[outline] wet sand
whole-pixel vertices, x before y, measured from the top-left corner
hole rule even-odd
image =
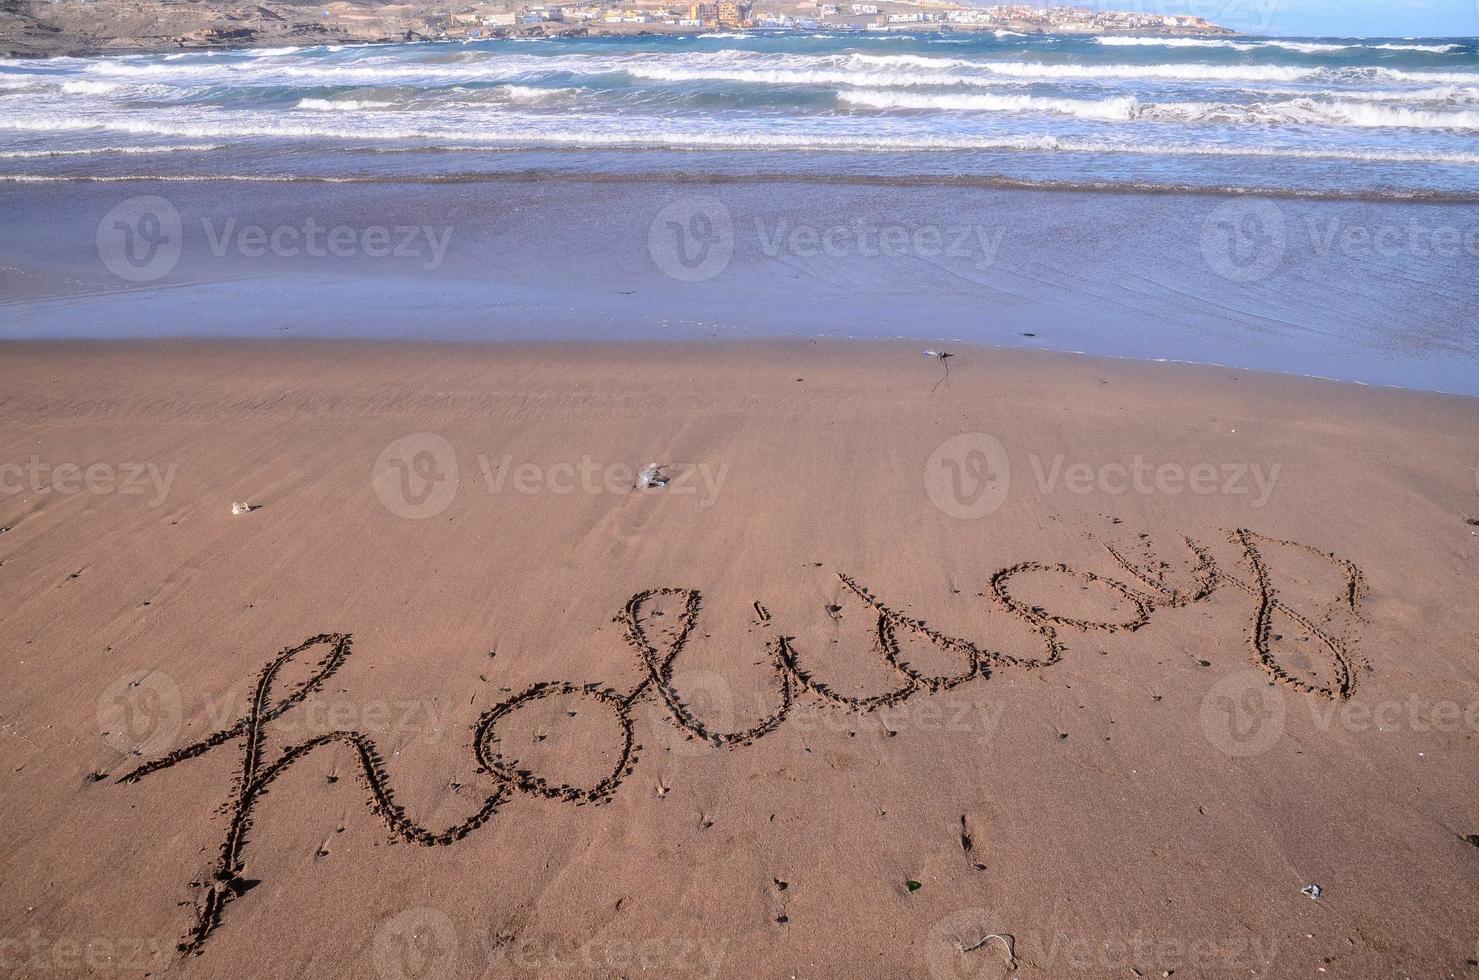
[[[1228,977],[1465,975],[1476,957],[1476,671],[1479,423],[1470,399],[1214,369],[957,345],[945,364],[902,342],[535,346],[177,341],[5,344],[0,363],[0,597],[7,681],[0,693],[0,955],[15,975],[617,976]],[[648,462],[664,464],[665,487],[633,487]]]
[[[583,180],[551,174],[537,179],[351,184],[213,181],[0,184],[0,204],[13,219],[0,229],[0,336],[8,338],[212,336],[380,338],[530,342],[790,337],[920,338],[924,347],[946,340],[1135,358],[1183,360],[1419,389],[1479,395],[1479,341],[1473,284],[1479,257],[1479,220],[1471,205],[776,181]],[[279,162],[269,154],[241,162],[244,172],[313,169],[313,161]],[[130,161],[61,159],[54,164],[69,173],[90,166],[116,176]],[[162,224],[135,226],[139,200],[155,199]],[[171,248],[148,249],[148,228],[179,233]],[[142,265],[119,258],[128,229]],[[114,248],[112,268],[101,259],[99,241]],[[180,153],[183,171],[203,165]]]

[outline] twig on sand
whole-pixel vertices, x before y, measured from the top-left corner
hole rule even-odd
[[[938,351],[931,349],[921,352],[925,356],[935,358],[940,360],[944,369],[943,377],[932,388],[930,394],[932,396],[937,388],[948,380],[948,358],[955,356],[951,353],[946,351]]]
[[[1008,957],[1008,968],[1014,970],[1017,966],[1014,945],[1014,937],[1009,934],[986,934],[978,941],[969,945],[958,943],[957,945],[961,953],[969,953],[986,946],[990,941],[995,940],[1000,941]]]

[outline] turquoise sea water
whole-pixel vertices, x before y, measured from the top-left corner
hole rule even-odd
[[[693,36],[610,37],[278,49],[0,62],[0,175],[14,178],[159,176],[459,179],[494,173],[785,175],[818,178],[1261,189],[1383,197],[1479,195],[1479,49],[1471,39],[1310,40],[857,33],[773,34],[735,32]]]

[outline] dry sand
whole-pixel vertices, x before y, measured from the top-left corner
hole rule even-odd
[[[516,347],[168,343],[8,345],[0,362],[0,617],[7,667],[0,703],[0,971],[10,975],[953,977],[1440,977],[1473,975],[1479,951],[1479,783],[1479,608],[1474,591],[1479,417],[1472,400],[1239,372],[968,348],[944,365],[907,344]],[[632,491],[635,469],[669,463],[667,487]]]

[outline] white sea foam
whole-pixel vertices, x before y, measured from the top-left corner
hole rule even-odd
[[[894,151],[1000,149],[1185,156],[1302,158],[1479,165],[1479,152],[1378,150],[1354,146],[1311,149],[1249,145],[1241,146],[1041,135],[893,132],[872,127],[848,132],[798,132],[753,123],[748,127],[684,120],[613,120],[608,117],[577,114],[546,116],[509,112],[497,112],[454,122],[396,113],[395,124],[376,123],[372,114],[332,124],[338,115],[325,116],[322,122],[308,123],[271,114],[225,120],[202,116],[193,120],[129,118],[82,119],[63,117],[6,120],[4,128],[28,132],[117,132],[140,136],[210,139],[274,138],[374,142],[390,141],[498,146],[633,147]],[[1171,114],[1182,109],[1163,107],[1158,110]]]
[[[176,85],[223,84],[246,86],[297,84],[341,85],[354,83],[431,85],[475,81],[521,81],[560,72],[591,76],[621,73],[653,79],[694,80],[731,78],[733,72],[878,71],[917,69],[966,77],[1014,78],[1049,81],[1120,82],[1140,80],[1203,82],[1254,82],[1287,83],[1318,81],[1346,84],[1381,81],[1407,84],[1479,84],[1479,72],[1410,71],[1374,66],[1331,67],[1296,65],[1227,65],[1194,63],[1130,64],[1097,64],[988,60],[921,54],[793,54],[727,49],[715,52],[594,54],[539,56],[505,54],[495,57],[483,50],[469,51],[469,61],[452,63],[407,62],[390,56],[360,59],[354,62],[291,63],[286,59],[253,59],[249,62],[174,63],[109,60],[87,64],[81,71],[94,79],[126,81],[143,77]],[[734,80],[764,79],[758,76],[738,76]]]
[[[1405,51],[1444,54],[1462,49],[1464,45],[1454,44],[1433,45],[1384,43],[1380,44],[1304,42],[1281,40],[1270,40],[1263,43],[1269,46],[1282,48],[1308,54],[1356,50],[1374,50]]]
[[[1145,79],[1184,81],[1281,82],[1318,81],[1382,81],[1436,84],[1479,84],[1479,73],[1408,71],[1378,67],[1357,67],[1343,68],[1288,66],[1189,64],[1117,65],[1054,64],[1031,62],[982,62],[975,64],[980,70],[1002,76],[1050,80],[1073,79],[1093,80],[1106,79],[1128,80]]]
[[[1220,48],[1244,51],[1255,50],[1259,44],[1217,39],[1155,37],[1130,36],[1102,36],[1095,39],[1099,45],[1115,47],[1170,47],[1201,48]]]
[[[499,97],[514,102],[537,103],[562,99],[580,91],[577,87],[540,87],[511,84],[499,85],[493,90]]]
[[[0,151],[0,159],[39,159],[63,157],[80,157],[104,155],[148,155],[181,152],[207,152],[220,149],[222,144],[190,144],[184,145],[150,146],[102,146],[74,149]]]
[[[1323,101],[1307,98],[1247,105],[1201,102],[1147,103],[1130,96],[1099,100],[1052,99],[1028,96],[977,94],[924,94],[887,91],[843,92],[838,97],[846,103],[884,109],[1049,113],[1096,121],[1138,121],[1241,124],[1287,124],[1390,128],[1435,129],[1459,131],[1479,130],[1479,111],[1445,112],[1407,109],[1349,101]]]
[[[1371,47],[1378,50],[1388,50],[1409,51],[1444,54],[1463,49],[1464,45],[1455,44],[1435,45],[1389,44],[1379,44]]]
[[[1270,46],[1283,48],[1302,53],[1325,53],[1345,50],[1356,45],[1333,43],[1303,42],[1278,40],[1273,40],[1266,42]]]
[[[1020,80],[961,75],[944,72],[921,72],[827,68],[688,68],[653,66],[627,67],[624,73],[633,78],[670,82],[691,81],[727,81],[761,85],[904,87],[921,86],[984,86],[1021,85],[1026,83]]]
[[[107,94],[117,90],[121,87],[119,83],[88,80],[63,80],[59,87],[62,92],[68,94],[95,95]]]
[[[1004,112],[1040,112],[1062,114],[1090,120],[1128,120],[1134,118],[1139,103],[1131,96],[1096,101],[1046,98],[1016,95],[964,94],[924,94],[889,91],[843,91],[838,98],[845,103],[883,109],[925,109]]]
[[[386,109],[392,109],[397,107],[396,103],[388,101],[348,99],[303,98],[294,107],[299,110],[318,111],[337,111],[341,112]]]

